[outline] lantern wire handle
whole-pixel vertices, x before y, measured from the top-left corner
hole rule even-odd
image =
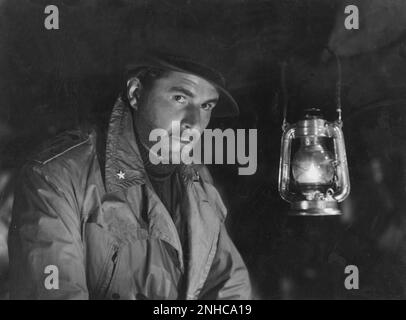
[[[337,70],[336,93],[336,111],[338,115],[338,119],[337,121],[338,125],[342,126],[342,104],[341,100],[342,82],[342,68],[339,56],[332,50],[327,47],[325,48],[335,57],[337,66]],[[287,118],[288,98],[286,82],[286,72],[287,62],[283,61],[281,64],[281,85],[283,96],[283,117],[282,130],[284,131],[288,125]]]
[[[335,57],[337,65],[337,71],[336,92],[336,110],[338,114],[338,119],[337,123],[341,126],[342,126],[342,105],[341,101],[342,73],[342,69],[340,60],[338,56],[334,51],[327,47],[327,50]]]
[[[283,115],[282,132],[283,130],[284,132],[288,125],[287,120],[287,113],[288,101],[288,97],[286,83],[286,70],[287,62],[285,61],[284,60],[281,64],[281,85],[283,96]]]

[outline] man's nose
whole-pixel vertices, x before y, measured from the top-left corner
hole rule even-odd
[[[181,123],[181,127],[182,131],[186,129],[196,129],[200,131],[201,123],[200,110],[201,109],[195,106],[191,105],[186,108],[185,113],[183,119]]]

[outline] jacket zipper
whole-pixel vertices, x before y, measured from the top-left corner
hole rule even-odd
[[[109,279],[108,284],[106,288],[104,294],[104,296],[105,298],[110,288],[112,280],[113,280],[113,276],[114,276],[117,265],[118,258],[118,254],[119,250],[118,246],[114,246],[114,252],[111,259],[113,263],[113,265],[112,270]]]

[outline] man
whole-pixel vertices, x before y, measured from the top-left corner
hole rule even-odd
[[[181,131],[194,130],[201,132],[206,128],[212,115],[234,115],[238,113],[238,106],[224,87],[224,81],[221,75],[209,68],[182,57],[159,55],[130,67],[124,92],[114,106],[106,134],[101,130],[82,131],[65,133],[45,151],[24,167],[16,193],[9,239],[11,282],[11,298],[26,299],[249,299],[251,290],[247,270],[238,252],[229,237],[224,225],[226,210],[205,166],[166,164],[152,165],[149,151],[153,144],[148,137],[153,129],[165,129],[171,135],[172,122],[180,123]],[[175,139],[181,148],[186,144]]]

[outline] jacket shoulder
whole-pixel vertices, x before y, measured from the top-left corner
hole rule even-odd
[[[68,157],[82,148],[86,148],[91,146],[92,134],[94,133],[78,129],[77,129],[75,130],[70,130],[63,132],[55,137],[47,141],[41,145],[38,152],[34,153],[34,156],[30,157],[30,160],[35,164],[41,166],[45,165],[54,161],[61,158]]]

